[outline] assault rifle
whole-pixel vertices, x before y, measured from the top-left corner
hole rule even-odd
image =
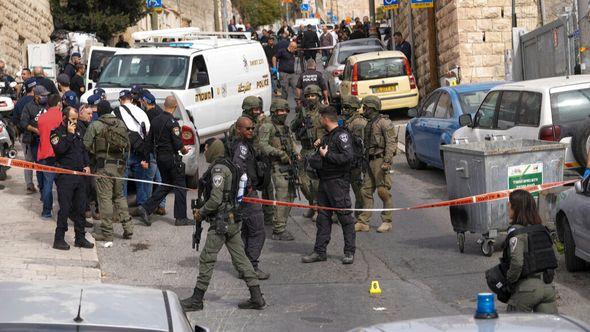
[[[276,131],[280,134],[278,135],[282,146],[284,146],[289,157],[290,161],[289,165],[280,168],[280,170],[287,173],[286,179],[288,180],[289,188],[289,192],[291,190],[297,194],[298,199],[300,199],[300,189],[301,184],[299,180],[299,166],[296,153],[293,149],[291,144],[290,146],[286,140],[285,141],[285,136],[289,136],[289,130],[288,126],[284,126],[285,130],[284,136],[282,135],[279,129],[273,124]]]
[[[201,236],[203,229],[202,224],[202,220],[195,223],[195,230],[192,237],[192,248],[196,250],[197,252],[199,249],[199,245],[201,240]],[[199,191],[199,198],[191,200],[191,208],[193,211],[201,208],[204,204],[203,199],[202,201],[201,195],[200,188]]]

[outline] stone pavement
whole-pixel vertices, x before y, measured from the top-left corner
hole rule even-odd
[[[68,252],[52,249],[58,207],[56,194],[54,189],[54,208],[52,220],[45,220],[40,217],[42,206],[39,193],[27,195],[25,190],[23,170],[12,168],[8,171],[9,178],[5,181],[0,182],[0,210],[2,214],[0,218],[0,280],[36,281],[41,280],[58,280],[78,282],[101,282],[101,274],[96,249],[82,249],[74,247],[73,228],[71,223],[65,240],[72,246]],[[91,236],[87,234],[89,241],[94,242]]]

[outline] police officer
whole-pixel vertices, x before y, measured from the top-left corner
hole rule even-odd
[[[74,223],[75,237],[75,246],[83,248],[93,248],[94,244],[85,239],[85,222],[84,215],[86,204],[86,190],[85,186],[86,182],[82,175],[59,174],[56,179],[58,199],[60,208],[57,219],[57,225],[55,233],[53,248],[60,250],[69,250],[70,247],[64,238],[68,227],[67,221],[69,217]],[[68,107],[63,110],[63,122],[59,127],[51,131],[50,140],[55,154],[56,162],[56,166],[78,172],[90,173],[89,160],[82,138],[77,128],[77,110],[71,107]]]
[[[359,209],[362,208],[362,197],[361,190],[363,178],[362,175],[362,166],[363,160],[362,141],[364,138],[364,131],[367,125],[367,120],[360,114],[361,102],[356,96],[346,96],[342,98],[342,114],[344,118],[344,126],[351,135],[353,143],[353,151],[356,153],[351,166],[351,184],[355,198],[355,208]],[[356,218],[361,212],[355,212]],[[355,147],[355,143],[361,143],[359,146]]]
[[[35,162],[37,161],[37,154],[39,142],[38,119],[39,115],[47,108],[47,100],[49,93],[46,88],[40,85],[36,85],[33,89],[34,93],[34,100],[25,105],[20,118],[20,126],[23,130],[22,139],[22,143],[24,144],[25,156],[26,161]],[[32,193],[36,192],[33,182],[31,170],[29,174],[25,170],[25,181],[27,185],[27,192]],[[36,171],[36,176],[40,191],[42,191],[43,181],[43,177],[41,172]]]
[[[272,182],[274,186],[275,198],[280,201],[294,202],[296,188],[292,185],[296,184],[298,175],[295,171],[294,163],[301,159],[297,151],[294,138],[285,122],[290,110],[288,102],[283,99],[274,99],[271,104],[271,121],[263,123],[259,130],[259,152],[271,160],[272,170]],[[290,241],[295,240],[293,236],[286,228],[287,221],[290,211],[290,207],[277,206],[275,210],[275,216],[272,236],[273,240],[286,241]]]
[[[141,95],[139,100],[142,108],[145,111],[151,123],[156,117],[164,112],[160,106],[156,104],[156,99],[151,92],[145,89],[140,91]]]
[[[266,304],[263,298],[256,273],[244,250],[244,245],[240,236],[240,221],[234,217],[237,190],[234,177],[239,176],[239,170],[232,171],[224,160],[225,150],[222,142],[217,139],[209,139],[205,145],[205,159],[211,165],[201,180],[205,183],[205,201],[203,207],[194,210],[194,217],[196,221],[206,220],[211,222],[204,247],[199,258],[199,273],[192,297],[180,301],[184,311],[195,311],[203,309],[203,297],[209,285],[218,254],[225,243],[233,264],[241,275],[249,288],[251,298],[237,305],[239,309],[263,309]],[[207,177],[210,181],[204,181]]]
[[[232,150],[230,154],[232,162],[239,168],[241,173],[246,173],[248,180],[247,189],[248,193],[243,196],[253,197],[257,197],[257,193],[255,189],[258,185],[259,178],[257,173],[256,154],[253,145],[253,141],[255,126],[253,121],[249,118],[243,116],[238,119],[235,124],[235,128],[237,135],[230,148]],[[261,204],[240,204],[238,211],[238,215],[242,223],[242,238],[245,248],[245,252],[256,272],[258,279],[263,280],[268,279],[271,275],[259,269],[258,265],[261,252],[264,245],[266,234],[265,234],[263,214]]]
[[[304,91],[304,95],[307,105],[303,108],[301,108],[291,125],[291,129],[295,134],[301,145],[301,154],[304,160],[315,152],[315,148],[320,142],[320,140],[326,132],[321,126],[319,113],[320,103],[320,99],[322,95],[321,89],[316,85],[308,85]],[[318,178],[314,171],[307,169],[307,164],[303,162],[299,168],[300,172],[301,189],[309,204],[313,205],[317,202],[316,199],[318,184]],[[303,216],[307,218],[314,218],[316,212],[310,209]]]
[[[371,95],[363,98],[362,103],[364,111],[363,116],[369,121],[364,133],[365,155],[368,165],[361,190],[362,195],[363,207],[367,209],[373,208],[373,193],[377,190],[378,195],[383,202],[383,208],[393,208],[391,192],[392,179],[391,170],[392,160],[396,153],[397,149],[397,138],[394,126],[387,116],[379,114],[381,107],[381,102],[378,97]],[[365,232],[369,231],[369,223],[371,218],[372,212],[368,211],[364,211],[359,216],[354,230]],[[391,229],[392,215],[392,211],[383,211],[381,214],[382,220],[382,224],[378,227],[377,232],[387,232]]]
[[[354,157],[351,137],[347,130],[338,126],[338,116],[336,110],[332,107],[328,107],[320,111],[322,127],[329,133],[323,137],[317,154],[311,157],[310,163],[313,168],[317,169],[319,175],[318,204],[322,206],[327,206],[337,208],[351,208],[350,193],[350,177],[351,163]],[[326,251],[331,235],[333,211],[320,209],[316,224],[317,228],[314,252],[301,258],[303,263],[310,263],[327,260]],[[336,211],[344,236],[344,256],[342,260],[342,264],[353,264],[355,248],[355,237],[354,220],[351,211]]]
[[[316,70],[316,62],[313,58],[306,61],[306,69],[300,76],[296,86],[296,99],[299,105],[301,101],[301,95],[307,86],[313,85],[317,85],[322,91],[322,97],[325,103],[328,104],[328,94],[327,85],[322,73]]]
[[[180,127],[178,123],[172,115],[177,106],[177,100],[172,96],[168,96],[164,102],[165,112],[155,118],[150,131],[146,140],[146,158],[141,163],[146,163],[149,157],[149,153],[153,152],[156,156],[157,164],[162,176],[163,183],[171,185],[178,186],[173,188],[168,186],[159,186],[153,194],[149,197],[147,201],[138,207],[138,213],[141,219],[146,225],[150,226],[149,216],[154,212],[162,200],[170,191],[174,191],[175,196],[174,205],[175,226],[194,225],[194,220],[188,219],[186,216],[187,203],[186,199],[186,189],[180,189],[186,187],[184,163],[181,156],[177,153],[187,154],[191,147],[184,146],[180,134]]]
[[[123,177],[126,163],[125,153],[129,151],[129,141],[126,127],[124,122],[112,114],[109,101],[99,101],[98,108],[99,119],[90,124],[84,137],[84,144],[87,150],[92,154],[95,161],[96,174],[106,176],[96,178],[97,199],[102,219],[99,231],[92,233],[96,241],[113,241],[113,223],[115,218],[120,218],[124,230],[123,239],[131,239],[133,232],[133,223],[128,211],[127,199],[123,195],[123,180],[106,177]]]
[[[511,223],[505,243],[501,263],[505,268],[508,291],[511,295],[508,302],[507,311],[512,312],[536,312],[550,314],[557,314],[556,295],[555,289],[552,283],[557,263],[550,234],[542,224],[541,218],[538,214],[534,198],[529,192],[522,190],[516,190],[509,195],[508,213]]]

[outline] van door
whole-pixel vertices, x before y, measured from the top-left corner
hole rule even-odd
[[[98,80],[102,71],[119,48],[107,47],[91,47],[89,53],[86,74],[86,81],[87,87],[86,91],[90,91],[95,87]]]
[[[209,128],[219,123],[219,119],[216,119],[214,112],[209,112],[214,96],[208,69],[205,57],[201,54],[193,56],[191,63],[190,74],[188,78],[187,89],[187,93],[183,102],[187,109],[191,114],[194,120],[199,122],[198,123],[194,123],[200,135],[203,128]]]

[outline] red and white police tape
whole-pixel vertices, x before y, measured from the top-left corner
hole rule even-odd
[[[487,193],[461,198],[434,203],[425,204],[402,208],[382,208],[370,209],[338,208],[312,205],[263,199],[251,197],[244,197],[242,201],[246,203],[297,208],[313,209],[335,211],[370,211],[374,212],[387,211],[406,211],[433,208],[455,206],[494,201],[508,198],[509,194],[516,189],[511,189]],[[151,181],[119,177],[114,177],[96,174],[91,174],[78,171],[74,171],[57,167],[47,166],[31,162],[15,159],[0,157],[0,165],[5,166],[47,172],[52,172],[60,174],[65,174],[98,177],[146,183],[182,189],[189,191],[195,190],[193,189],[185,188],[167,184]],[[577,180],[572,180],[547,183],[519,188],[530,192],[538,192],[549,189],[559,187],[576,182]]]

